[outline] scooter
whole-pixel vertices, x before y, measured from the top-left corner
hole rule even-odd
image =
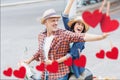
[[[25,80],[41,80],[41,75],[42,73],[41,72],[36,70],[35,68],[30,66],[27,64],[23,62],[21,62],[21,66],[24,66],[26,69],[26,75],[24,79]]]

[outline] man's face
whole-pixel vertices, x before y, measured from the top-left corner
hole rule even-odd
[[[57,29],[59,18],[50,18],[46,20],[45,23],[47,30],[54,31],[58,30]]]

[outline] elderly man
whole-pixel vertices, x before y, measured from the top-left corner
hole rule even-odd
[[[42,72],[42,77],[40,77],[44,80],[45,80],[45,75],[46,77],[45,73],[49,74],[48,75],[48,76],[47,80],[67,80],[69,71],[69,67],[63,63],[64,59],[61,59],[68,53],[69,49],[69,44],[73,42],[77,42],[92,41],[100,40],[105,38],[109,35],[106,33],[105,33],[102,35],[96,35],[84,33],[79,33],[81,34],[74,33],[66,30],[60,29],[56,26],[58,26],[58,22],[60,17],[60,15],[57,15],[55,10],[53,9],[48,9],[50,10],[46,10],[43,15],[41,20],[41,24],[45,25],[46,29],[46,31],[41,33],[38,35],[39,49],[37,53],[31,58],[26,61],[27,64],[31,63],[34,60],[40,61],[45,63],[45,65],[49,65],[52,64],[53,61],[57,61],[58,63],[58,71],[55,73],[50,72],[45,70],[45,71]]]

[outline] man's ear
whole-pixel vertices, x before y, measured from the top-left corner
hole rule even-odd
[[[47,28],[48,22],[48,20],[45,20],[44,23],[44,24]]]
[[[48,23],[49,19],[47,19],[46,18],[45,23]]]
[[[45,20],[44,23],[45,25],[47,22],[47,20]]]

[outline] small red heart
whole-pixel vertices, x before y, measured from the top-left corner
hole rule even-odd
[[[20,70],[14,70],[13,75],[14,73],[15,77],[20,78],[24,78],[26,74],[26,70],[25,67],[22,66],[18,69]]]
[[[41,64],[36,66],[36,69],[39,71],[44,71],[45,69],[45,65],[46,64],[42,63]]]
[[[5,76],[9,76],[9,78],[12,74],[12,68],[8,68],[8,69],[3,71],[3,73]]]
[[[86,56],[85,55],[81,55],[79,59],[75,59],[74,62],[75,65],[79,67],[85,67],[86,63]]]
[[[107,57],[111,59],[117,59],[118,57],[118,55],[119,51],[117,47],[113,47],[111,51],[107,51],[106,54]]]
[[[102,33],[103,32],[110,32],[116,30],[119,26],[119,22],[116,20],[111,20],[110,16],[108,16],[105,14],[104,13],[103,18],[100,24],[101,26]]]
[[[96,10],[92,13],[88,11],[83,12],[82,16],[84,21],[89,25],[94,28],[95,28],[97,24],[101,21],[102,17],[102,13],[98,10]]]
[[[104,50],[100,50],[100,52],[96,53],[96,57],[99,58],[103,59],[105,56],[105,51]]]
[[[65,65],[70,66],[72,65],[72,58],[71,57],[66,60],[64,62]]]
[[[50,65],[47,65],[46,69],[50,72],[54,73],[58,72],[58,62],[56,61],[52,61],[54,62]]]

